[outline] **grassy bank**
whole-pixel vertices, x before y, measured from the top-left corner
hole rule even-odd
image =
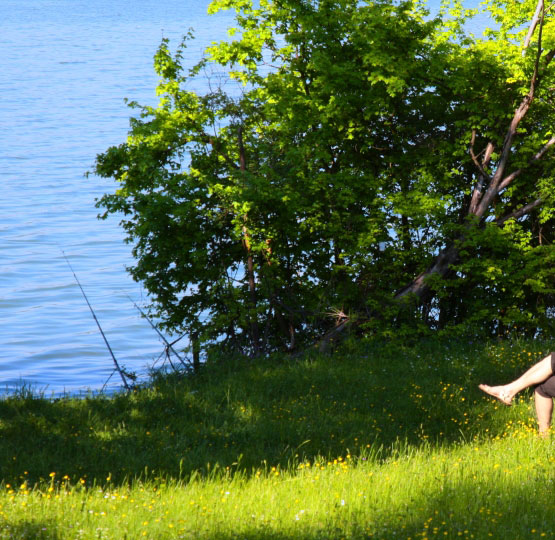
[[[250,364],[239,361],[204,369],[199,375],[185,379],[160,377],[148,387],[128,395],[49,401],[27,392],[0,401],[0,524],[0,538],[497,538],[549,538],[555,533],[553,467],[555,452],[550,442],[536,438],[531,394],[523,394],[511,408],[503,407],[478,393],[476,383],[506,381],[553,348],[553,343],[445,344],[424,341],[415,346],[358,344],[330,356],[316,356],[287,361],[265,360]]]

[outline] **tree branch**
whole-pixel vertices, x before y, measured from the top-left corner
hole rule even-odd
[[[481,197],[483,192],[484,182],[484,178],[481,174],[475,186],[473,191],[468,213],[471,214],[475,214]]]
[[[223,158],[226,162],[232,169],[239,170],[240,167],[224,152],[219,148],[219,144],[217,140],[210,136],[204,133],[200,133],[203,138],[203,142],[210,144],[215,152]]]
[[[545,58],[545,62],[544,69],[548,67],[548,66],[555,56],[555,49],[551,49],[546,55]]]
[[[544,4],[544,0],[538,0],[538,3],[527,35],[523,44],[522,56],[524,56],[525,52],[529,45],[534,32],[540,20],[540,14],[542,13]]]
[[[242,126],[238,126],[238,139],[239,153],[240,171],[247,171],[246,153],[243,141],[243,131]]]
[[[540,198],[536,199],[536,200],[505,216],[496,220],[495,222],[498,226],[502,226],[504,223],[510,219],[517,219],[531,212],[535,208],[541,205],[544,201]]]
[[[472,132],[470,148],[469,149],[472,160],[479,171],[480,175],[473,191],[471,201],[469,207],[469,213],[474,214],[475,213],[482,196],[485,180],[491,183],[491,177],[486,172],[484,168],[489,162],[494,148],[491,142],[487,144],[481,164],[474,152],[474,146],[476,135],[476,129],[473,129]]]
[[[520,123],[527,113],[534,99],[537,88],[541,80],[540,69],[539,63],[541,58],[542,50],[542,33],[544,20],[543,13],[543,0],[540,0],[542,9],[539,21],[540,26],[538,40],[538,47],[532,76],[528,93],[524,98],[515,112],[505,137],[502,148],[499,163],[486,192],[482,198],[477,208],[475,213],[478,217],[482,217],[486,212],[491,203],[500,191],[500,185],[502,181],[507,164],[511,155],[512,146],[517,133],[517,129]],[[552,59],[551,52],[555,53],[555,51],[551,51],[546,57],[544,69],[548,66]]]
[[[490,182],[491,179],[484,169],[481,163],[479,162],[477,157],[474,152],[474,146],[476,135],[476,129],[473,129],[472,132],[471,141],[469,149],[470,154],[473,162],[476,167],[482,176]],[[492,143],[488,143],[488,146]]]
[[[327,333],[325,335],[322,339],[318,341],[315,345],[320,353],[324,353],[328,351],[330,344],[343,332],[352,325],[356,323],[349,318],[346,318]]]
[[[553,136],[532,159],[530,159],[526,167],[518,169],[506,177],[499,185],[498,192],[500,192],[504,189],[518,176],[528,167],[532,165],[541,159],[549,149],[549,148],[555,144],[555,136]]]
[[[205,144],[210,144],[215,152],[221,156],[232,169],[238,170],[239,166],[223,151],[220,149],[220,145],[218,140],[214,137],[205,132],[201,126],[196,122],[192,121],[197,131],[200,141]]]
[[[492,155],[494,150],[494,146],[492,142],[488,142],[488,143],[485,150],[484,157],[482,161],[482,166],[486,168],[489,164]]]

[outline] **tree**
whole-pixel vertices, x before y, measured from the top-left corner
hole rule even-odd
[[[552,308],[555,277],[552,270],[553,254],[552,245],[544,246],[541,232],[535,238],[530,229],[534,225],[540,229],[553,218],[553,156],[549,152],[555,143],[553,132],[553,59],[555,55],[555,38],[553,20],[548,17],[543,0],[539,0],[525,39],[522,25],[529,20],[532,3],[491,2],[490,11],[500,28],[497,32],[490,31],[490,40],[475,43],[474,50],[486,50],[490,58],[508,67],[507,87],[512,95],[500,105],[512,113],[508,122],[501,116],[480,110],[472,103],[465,103],[464,108],[468,111],[470,122],[466,129],[470,131],[469,154],[475,168],[470,179],[476,177],[470,197],[461,208],[466,214],[464,223],[453,240],[446,245],[428,268],[397,293],[396,299],[410,294],[422,299],[434,294],[433,277],[444,277],[457,270],[479,285],[502,288],[493,295],[496,299],[498,324],[521,322],[534,318],[534,307],[525,305],[533,299],[544,304],[546,293]],[[497,261],[503,261],[503,255],[512,255],[516,259],[505,258],[505,270],[486,256],[478,256],[477,249],[498,250]],[[474,256],[461,261],[461,254],[470,247]],[[483,308],[477,312],[481,321],[488,310]],[[518,281],[509,286],[511,272]],[[535,32],[537,39],[534,47],[529,47]],[[507,305],[507,290],[514,300]],[[481,152],[476,151],[479,136]],[[539,214],[529,217],[539,207]],[[537,319],[530,327],[537,327]],[[466,312],[470,305],[465,301]]]
[[[199,64],[188,71],[181,65],[184,42],[173,55],[164,40],[155,58],[160,102],[157,108],[141,107],[126,142],[98,156],[95,173],[121,182],[120,190],[99,200],[106,214],[120,213],[137,262],[130,271],[151,293],[154,308],[166,329],[193,332],[203,343],[257,355],[263,351],[292,350],[318,340],[325,344],[345,328],[356,326],[368,332],[399,330],[405,322],[438,329],[470,323],[479,315],[493,334],[513,323],[536,329],[545,325],[547,311],[553,308],[553,248],[538,231],[552,229],[554,192],[552,173],[553,78],[551,14],[540,8],[537,26],[523,57],[519,27],[531,16],[535,6],[492,2],[489,9],[501,27],[484,39],[469,38],[462,30],[466,15],[456,3],[450,14],[427,20],[424,8],[413,2],[338,0],[262,0],[255,5],[249,0],[214,0],[210,10],[235,8],[238,26],[231,41],[213,45]],[[225,66],[238,85],[226,93],[222,84],[201,96],[187,90],[188,80],[213,65]],[[495,304],[477,309],[480,300],[460,284],[470,282]]]

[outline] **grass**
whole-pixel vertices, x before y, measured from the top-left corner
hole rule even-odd
[[[365,343],[348,345],[332,356],[309,355],[296,360],[268,359],[251,363],[240,360],[209,366],[193,377],[155,377],[150,385],[127,395],[49,400],[25,390],[0,402],[0,538],[169,538],[244,539],[405,538],[549,538],[555,534],[554,464],[555,449],[549,440],[538,439],[530,393],[524,393],[511,408],[502,406],[477,391],[478,382],[496,383],[509,380],[553,348],[554,343],[446,343],[423,341],[414,345]]]

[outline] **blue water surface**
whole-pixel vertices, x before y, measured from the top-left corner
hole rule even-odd
[[[62,252],[65,252],[90,301],[118,361],[128,369],[142,373],[159,357],[164,345],[127,296],[143,306],[148,300],[140,285],[133,282],[124,269],[133,261],[116,219],[98,221],[94,198],[114,189],[113,182],[92,176],[86,179],[83,173],[92,168],[96,154],[125,140],[131,111],[123,102],[124,97],[146,104],[155,104],[156,77],[152,68],[152,58],[162,38],[169,38],[175,46],[191,26],[197,39],[189,46],[186,59],[192,66],[209,42],[223,38],[232,22],[231,12],[207,16],[208,0],[0,0],[0,303],[0,393],[25,383],[45,391],[46,395],[101,389],[113,371],[113,361]],[[116,374],[109,380],[108,389],[118,387],[121,382]],[[201,92],[206,80],[197,82]]]

